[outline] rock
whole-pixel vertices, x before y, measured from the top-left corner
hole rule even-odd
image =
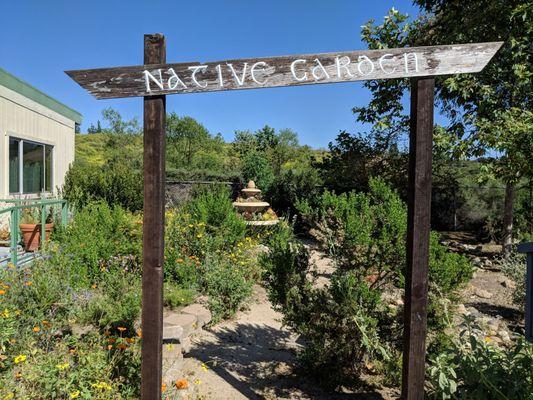
[[[195,316],[190,314],[178,313],[171,313],[164,318],[164,325],[171,326],[169,325],[179,326],[184,330],[180,336],[181,337],[185,337],[189,336],[191,332],[195,331],[195,326],[197,321]]]
[[[516,287],[516,283],[510,279],[505,277],[504,277],[500,280],[500,284],[504,287],[512,289],[515,289]]]
[[[459,304],[457,307],[457,313],[461,315],[464,315],[469,314],[469,313],[466,308],[464,304]]]
[[[191,345],[192,346],[190,337],[182,337],[179,342],[180,342],[181,348],[183,353],[189,353],[191,349]]]
[[[169,324],[165,322],[164,321],[163,328],[163,341],[179,341],[183,336],[184,330],[182,326],[180,325]]]
[[[81,336],[85,335],[91,331],[97,329],[92,325],[82,325],[74,324],[71,329],[74,336]]]
[[[169,343],[171,344],[164,344],[162,348],[162,356],[164,361],[170,363],[170,364],[174,362],[183,358],[183,355],[182,348],[181,344]]]
[[[493,295],[489,292],[483,289],[477,288],[476,287],[474,294],[478,297],[486,299],[490,299]]]
[[[485,254],[498,254],[502,252],[502,245],[496,244],[483,244],[481,247],[481,252]]]
[[[508,342],[512,340],[511,339],[510,336],[508,332],[504,330],[501,330],[497,332],[497,334],[504,342]]]
[[[192,304],[182,309],[181,312],[185,314],[189,314],[195,316],[198,327],[202,327],[208,323],[212,320],[211,312],[207,308],[202,305],[198,304]]]

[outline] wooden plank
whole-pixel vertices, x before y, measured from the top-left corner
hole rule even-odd
[[[141,399],[146,400],[161,400],[162,371],[162,340],[163,318],[163,273],[164,251],[164,208],[165,200],[164,196],[165,178],[165,125],[166,111],[165,96],[155,96],[144,99],[144,202],[143,247],[142,302],[142,352],[141,375]],[[144,35],[144,59],[147,64],[165,62],[166,56],[165,40],[163,35]]]
[[[145,65],[124,67],[66,71],[68,75],[98,99],[231,90],[251,89],[367,80],[430,76],[450,74],[470,73],[481,71],[504,42],[484,43],[357,51],[229,60],[201,63],[196,62],[172,64],[145,62]]]
[[[402,387],[402,400],[422,400],[424,396],[425,366],[425,346],[427,327],[427,305],[430,223],[431,189],[431,168],[435,78],[419,78],[411,81],[411,105],[408,200],[407,261],[405,276],[406,280],[405,291],[403,362]]]

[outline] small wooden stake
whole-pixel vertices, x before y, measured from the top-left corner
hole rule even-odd
[[[164,197],[165,175],[165,133],[166,101],[165,96],[144,97],[144,206],[143,249],[142,298],[142,352],[141,375],[141,400],[161,400],[162,371],[162,339],[163,317],[163,273],[164,251]],[[166,62],[166,51],[164,35],[144,35],[144,61],[146,65]]]
[[[429,249],[430,223],[432,142],[434,103],[434,90],[435,82],[434,78],[428,77],[411,79],[410,144],[408,205],[407,262],[405,276],[406,281],[405,290],[404,331],[402,384],[402,400],[423,400],[424,396],[427,311]]]

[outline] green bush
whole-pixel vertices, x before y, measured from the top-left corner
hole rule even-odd
[[[347,383],[356,383],[360,374],[370,362],[377,371],[386,372],[390,380],[397,378],[402,338],[402,310],[391,298],[398,297],[404,287],[405,249],[407,222],[406,207],[396,194],[382,181],[370,179],[370,193],[352,193],[337,195],[326,191],[313,207],[307,202],[300,202],[298,207],[303,216],[313,228],[310,232],[333,261],[334,268],[328,285],[318,285],[313,278],[314,273],[306,251],[292,236],[287,227],[280,226],[269,241],[270,252],[262,257],[271,299],[283,313],[285,323],[305,338],[306,344],[303,360],[311,372],[316,371],[325,384],[333,387]],[[447,320],[443,296],[450,297],[458,287],[471,277],[472,269],[465,257],[449,253],[438,242],[437,236],[433,234],[431,239],[429,276],[431,289],[428,311],[428,326],[430,330],[429,342],[444,339],[432,332],[441,332]]]
[[[430,398],[437,399],[456,399],[475,400],[479,399],[524,400],[533,400],[533,376],[531,372],[531,365],[533,365],[533,345],[522,340],[514,344],[509,348],[500,348],[477,337],[470,327],[462,332],[459,339],[453,341],[453,345],[444,352],[431,359],[428,374],[430,385]]]
[[[123,208],[132,212],[143,210],[143,179],[142,170],[134,168],[126,162],[108,162],[102,166],[94,164],[84,164],[75,162],[68,171],[65,177],[65,182],[62,188],[62,196],[71,203],[76,209],[80,209],[92,202],[99,201],[104,201],[110,205],[119,205]]]
[[[268,194],[271,187],[274,181],[274,174],[272,168],[269,163],[267,158],[259,151],[254,151],[244,156],[243,160],[242,175],[246,184],[250,179],[254,181],[257,187],[261,189],[264,193]]]
[[[203,292],[209,296],[208,304],[210,309],[213,313],[213,319],[215,323],[222,319],[232,317],[242,306],[245,301],[251,296],[253,281],[247,278],[240,266],[219,258],[215,257],[213,258],[208,258],[201,268],[200,283]]]
[[[516,283],[516,286],[513,292],[513,302],[518,305],[522,309],[524,310],[526,298],[526,254],[513,253],[507,258],[502,258],[499,262],[502,272]]]
[[[71,273],[79,273],[80,283],[84,279],[97,280],[102,271],[121,270],[139,273],[141,262],[141,250],[142,224],[139,216],[134,215],[117,206],[110,206],[105,202],[90,203],[83,209],[75,213],[72,221],[66,228],[60,229],[53,235],[53,240],[59,247],[58,252],[51,252],[53,258],[59,254],[64,255],[70,259]],[[52,262],[60,263],[62,261],[53,259]]]

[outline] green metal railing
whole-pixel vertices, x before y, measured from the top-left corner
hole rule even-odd
[[[14,204],[12,205],[0,210],[0,214],[10,213],[10,257],[9,262],[13,263],[16,266],[19,262],[19,255],[17,251],[17,247],[20,240],[19,226],[21,214],[21,210],[29,208],[40,208],[41,222],[40,220],[41,229],[40,233],[41,249],[44,248],[46,240],[46,222],[47,212],[50,207],[57,206],[61,206],[61,223],[64,227],[67,223],[68,215],[68,204],[67,200],[61,199],[0,199],[0,203]]]

